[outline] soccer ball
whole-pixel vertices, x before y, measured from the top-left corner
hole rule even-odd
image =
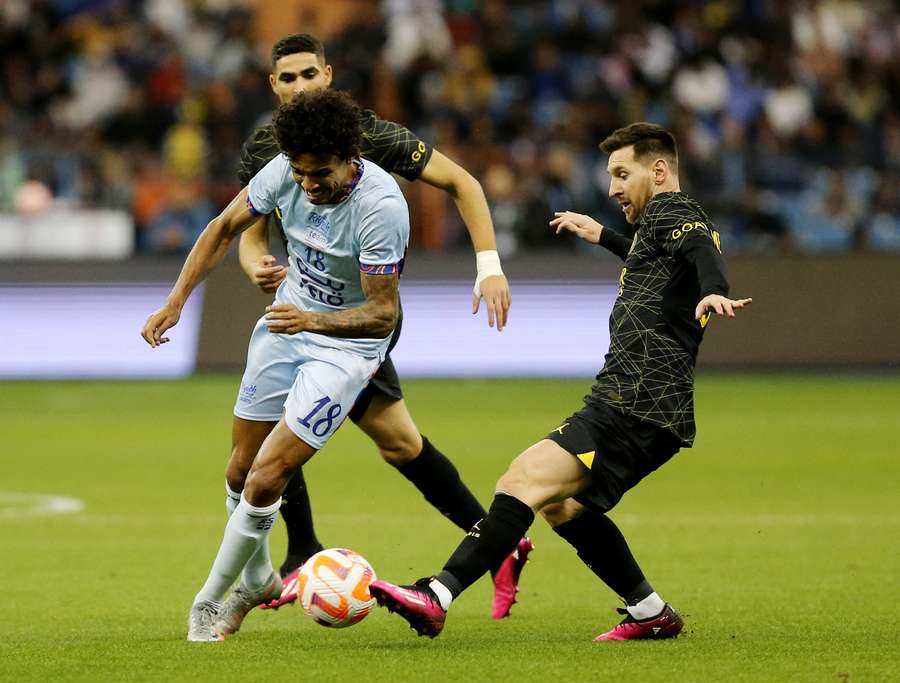
[[[327,627],[342,628],[355,624],[368,615],[376,603],[369,591],[369,584],[376,579],[375,571],[364,557],[348,549],[334,548],[321,551],[310,557],[300,570],[298,578],[298,592],[300,604],[316,623]]]

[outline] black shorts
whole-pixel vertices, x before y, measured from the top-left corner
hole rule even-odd
[[[645,477],[669,460],[681,447],[681,442],[671,431],[620,412],[606,403],[587,404],[545,437],[558,444],[590,468],[593,480],[591,486],[574,497],[580,504],[605,513],[615,506],[625,493]]]
[[[383,395],[395,401],[403,399],[400,380],[389,354],[358,397],[348,416],[354,422],[358,422],[362,417],[376,395]]]
[[[398,321],[392,334],[385,359],[358,397],[348,416],[356,424],[365,413],[376,395],[383,395],[395,401],[403,399],[400,380],[390,356],[390,352],[396,345],[401,334],[403,318],[401,309]]]

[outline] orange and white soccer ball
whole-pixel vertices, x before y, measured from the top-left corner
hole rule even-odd
[[[317,623],[328,627],[341,628],[353,625],[368,615],[377,603],[368,590],[370,583],[376,580],[375,572],[366,559],[351,550],[339,548],[333,548],[321,551],[310,557],[300,570],[298,578],[298,597],[303,608]]]

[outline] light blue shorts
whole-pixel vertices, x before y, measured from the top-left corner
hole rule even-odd
[[[328,347],[312,342],[306,334],[291,335],[270,333],[262,317],[255,326],[250,340],[247,363],[234,409],[236,417],[254,421],[278,421],[283,414],[287,425],[302,441],[317,449],[321,449],[346,417],[359,395],[381,363],[380,356],[368,357],[343,348]]]

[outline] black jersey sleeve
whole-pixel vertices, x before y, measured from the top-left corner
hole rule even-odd
[[[711,294],[728,295],[729,287],[721,254],[719,235],[711,225],[708,218],[689,203],[663,200],[649,203],[646,220],[654,240],[666,253],[693,266],[696,270],[701,297]]]
[[[272,159],[281,152],[275,138],[273,125],[269,124],[257,128],[243,144],[237,174],[242,186],[246,186],[252,177],[257,173]]]
[[[363,110],[360,121],[363,133],[362,156],[371,160],[389,172],[395,173],[408,180],[415,180],[420,176],[432,155],[433,148],[420,139],[413,133],[402,125],[379,118],[372,110]]]
[[[614,230],[604,227],[601,231],[598,244],[618,256],[624,261],[627,257],[633,241],[633,237],[629,238]]]
[[[708,240],[704,240],[693,237],[686,240],[682,249],[682,256],[696,268],[700,289],[700,296],[704,297],[710,294],[719,294],[727,297],[729,291],[729,286],[725,273],[724,263],[720,253]]]

